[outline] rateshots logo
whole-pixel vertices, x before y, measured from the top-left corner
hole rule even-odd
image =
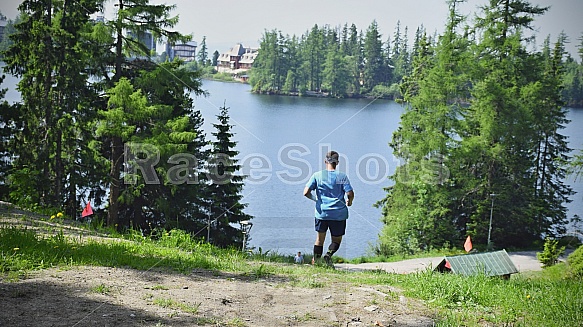
[[[227,154],[214,154],[203,162],[190,153],[177,153],[170,156],[166,161],[165,176],[159,176],[161,170],[156,169],[161,163],[161,152],[159,148],[151,144],[143,143],[125,143],[124,148],[124,184],[137,184],[140,175],[146,184],[157,184],[164,183],[176,185],[191,184],[198,184],[201,180],[219,184],[229,183],[233,176],[241,175],[245,176],[245,184],[257,185],[269,182],[273,178],[277,178],[281,183],[296,185],[305,184],[314,172],[321,167],[321,161],[311,162],[305,158],[313,153],[308,146],[298,143],[289,143],[281,146],[275,158],[259,153],[248,154],[237,161],[241,168],[235,173],[226,168],[234,163]],[[375,185],[385,182],[389,176],[391,165],[385,156],[378,153],[367,153],[355,158],[349,158],[340,152],[339,170],[346,172],[350,179],[356,178],[366,185]],[[414,165],[406,164],[392,157],[393,169],[401,165],[401,172],[394,176],[400,183],[413,183],[417,181],[432,184],[443,184],[449,177],[450,172],[446,165],[446,159],[441,156],[435,156],[423,160]],[[331,144],[321,144],[318,148],[318,158],[324,161],[325,154],[331,150]]]

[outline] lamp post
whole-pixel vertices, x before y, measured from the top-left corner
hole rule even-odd
[[[488,250],[491,250],[491,239],[492,221],[493,211],[494,201],[494,197],[498,194],[491,193],[490,196],[492,200],[491,201],[491,207],[489,223],[488,237],[487,242],[487,246]]]
[[[253,225],[249,220],[244,220],[246,221],[240,221],[239,223],[241,227],[241,230],[243,234],[242,250],[244,253],[246,246],[247,236],[249,233]]]

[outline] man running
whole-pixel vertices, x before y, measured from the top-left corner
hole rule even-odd
[[[316,202],[315,209],[315,228],[317,235],[313,250],[313,254],[312,265],[322,256],[324,243],[327,231],[329,228],[332,239],[327,252],[323,257],[327,265],[332,266],[331,256],[338,250],[342,240],[342,236],[345,234],[346,224],[349,214],[347,206],[351,206],[354,198],[354,193],[348,178],[345,173],[336,171],[339,160],[339,155],[336,151],[331,151],[326,154],[325,163],[327,169],[314,173],[306,185],[304,191],[304,196]],[[315,190],[315,195],[311,193]]]

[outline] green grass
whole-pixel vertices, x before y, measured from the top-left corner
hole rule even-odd
[[[91,292],[97,293],[105,295],[110,293],[111,292],[111,288],[102,283],[102,284],[97,285],[90,288]]]
[[[199,310],[201,303],[197,303],[193,305],[188,304],[176,301],[172,299],[166,298],[157,298],[153,300],[153,304],[161,307],[175,310],[179,310],[183,312],[193,314],[197,314]]]
[[[33,270],[62,266],[73,266],[86,265],[116,267],[129,267],[141,270],[148,270],[158,267],[167,268],[184,273],[189,272],[196,268],[201,269],[248,272],[252,269],[241,252],[234,250],[220,249],[207,244],[193,241],[186,243],[184,236],[190,237],[185,232],[176,231],[163,235],[156,241],[144,238],[129,240],[113,239],[73,238],[65,237],[62,232],[54,235],[41,235],[30,229],[11,227],[0,229],[0,273],[6,273],[11,277],[25,276]]]
[[[241,319],[237,317],[235,318],[233,318],[227,321],[225,324],[226,327],[243,327],[247,326],[245,322]]]
[[[348,275],[344,277],[359,282],[375,285],[382,284],[393,285],[403,289],[406,296],[423,300],[427,306],[439,310],[437,326],[482,326],[486,325],[505,326],[583,326],[583,281],[565,278],[568,274],[563,263],[540,272],[534,272],[524,275],[515,275],[509,280],[484,276],[466,277],[454,274],[445,274],[429,271],[406,275],[392,274],[381,272],[368,272],[357,275]]]
[[[541,271],[512,276],[509,281],[483,276],[465,277],[453,274],[442,274],[429,271],[413,274],[404,275],[373,271],[356,273],[290,263],[290,257],[268,252],[243,253],[235,249],[220,249],[192,239],[189,234],[176,230],[158,233],[155,241],[132,232],[124,235],[124,239],[65,236],[62,232],[39,234],[35,230],[17,227],[0,227],[0,274],[9,279],[16,279],[27,276],[31,271],[54,267],[65,268],[82,265],[116,267],[129,267],[141,270],[158,269],[189,273],[194,269],[206,269],[216,273],[231,272],[244,278],[261,279],[278,278],[282,285],[309,288],[322,288],[333,283],[343,283],[381,285],[391,285],[402,289],[406,296],[420,299],[437,314],[437,326],[583,326],[583,282],[579,279],[567,278],[567,268],[563,263]],[[157,305],[195,314],[199,307],[149,295],[150,300]],[[103,283],[90,288],[94,293],[109,294],[112,290]],[[397,301],[395,296],[376,300],[380,305],[382,301]],[[154,285],[151,290],[163,290],[168,288],[162,285]],[[243,324],[241,320],[230,322],[234,326]]]

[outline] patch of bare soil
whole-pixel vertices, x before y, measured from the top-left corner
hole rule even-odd
[[[362,286],[341,282],[327,282],[325,278],[320,279],[324,287],[308,288],[296,286],[283,278],[273,277],[257,279],[206,271],[195,271],[188,275],[159,271],[141,271],[130,269],[102,267],[79,267],[68,270],[51,269],[38,272],[26,279],[15,282],[0,281],[0,326],[216,326],[434,326],[429,311],[419,303],[401,296],[398,290],[388,285]],[[321,277],[315,274],[314,279]]]

